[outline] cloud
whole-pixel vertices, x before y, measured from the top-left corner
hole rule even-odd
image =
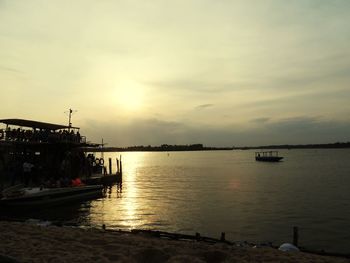
[[[298,117],[283,118],[273,123],[273,125],[280,125],[284,126],[288,125],[299,126],[302,124],[310,124],[317,123],[321,122],[321,117],[319,116],[312,116],[314,117],[306,116],[296,116]]]
[[[9,67],[1,66],[0,65],[0,69],[1,71],[5,71],[15,73],[23,73],[23,72],[17,69]]]
[[[251,122],[260,123],[265,123],[269,121],[270,119],[271,118],[263,117],[261,118],[256,118],[251,120]]]
[[[200,109],[209,108],[214,106],[214,104],[204,104],[200,105],[194,108],[196,109]]]
[[[340,141],[349,141],[350,139],[349,132],[350,134],[350,121],[342,121],[326,120],[320,117],[300,116],[298,117],[281,119],[279,120],[271,121],[260,128],[260,133],[255,135],[259,137],[260,141],[259,145],[274,144],[301,144],[324,143],[330,143]]]
[[[243,88],[248,88],[253,86],[251,82],[237,82],[215,81],[211,80],[203,81],[199,81],[188,79],[186,80],[175,80],[159,81],[155,82],[145,83],[147,85],[158,87],[165,88],[171,92],[181,92],[186,91],[190,93],[222,93],[234,91],[237,91]]]
[[[207,125],[191,125],[180,122],[165,121],[160,119],[134,119],[127,122],[118,122],[118,124],[108,123],[101,123],[93,121],[87,123],[82,127],[89,139],[95,141],[102,140],[97,135],[103,136],[104,140],[109,143],[109,146],[153,145],[168,144],[185,144],[202,143],[208,146],[252,146],[278,144],[297,144],[324,143],[342,141],[350,141],[350,122],[340,122],[324,120],[320,117],[299,116],[294,118],[289,118],[278,120],[271,120],[268,118],[259,118],[254,121],[263,125],[253,128],[242,129],[233,124],[219,127]]]
[[[126,121],[125,120],[118,121],[118,124],[97,122],[93,120],[86,121],[85,125],[87,134],[94,140],[100,141],[102,139],[95,136],[99,134],[111,145],[121,146],[140,145],[156,145],[164,143],[185,143],[190,128],[186,125],[182,123],[169,121],[165,121],[153,118],[151,119],[142,119],[138,118]]]

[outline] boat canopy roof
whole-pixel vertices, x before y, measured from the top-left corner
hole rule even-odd
[[[255,152],[255,156],[261,156],[259,155],[266,156],[278,156],[278,151],[258,151],[260,152]]]
[[[28,127],[42,129],[50,130],[69,129],[67,128],[76,129],[80,129],[77,127],[72,127],[65,125],[55,124],[42,122],[30,120],[20,119],[2,119],[1,118],[0,123],[3,123],[7,125],[14,125],[24,127]]]

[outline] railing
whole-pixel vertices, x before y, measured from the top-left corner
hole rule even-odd
[[[9,130],[0,129],[0,141],[24,142],[55,143],[59,142],[82,143],[86,143],[86,136],[80,136],[80,134],[66,131],[58,132],[54,132],[46,130],[42,131],[38,131],[18,129],[12,129],[14,130],[8,129]]]

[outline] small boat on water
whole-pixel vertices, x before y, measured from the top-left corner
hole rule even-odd
[[[41,207],[51,205],[49,206],[61,204],[68,202],[85,200],[103,196],[102,195],[103,185],[85,185],[74,187],[47,188],[39,187],[35,187],[31,188],[27,187],[23,187],[23,185],[19,185],[8,188],[2,191],[2,196],[0,200],[0,206],[11,207],[30,207],[39,206]]]
[[[278,156],[278,151],[261,151],[259,152],[255,152],[255,157],[256,161],[274,162],[278,162],[284,158],[280,156]]]

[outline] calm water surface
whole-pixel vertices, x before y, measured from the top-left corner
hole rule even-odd
[[[255,242],[272,241],[275,245],[292,241],[292,226],[300,226],[300,245],[309,248],[340,252],[350,252],[350,149],[324,150],[311,150],[288,150],[280,151],[280,155],[285,156],[284,161],[279,163],[255,162],[253,151],[172,152],[149,153],[145,152],[122,153],[123,163],[123,182],[121,187],[116,186],[108,190],[105,198],[62,209],[53,213],[46,212],[36,213],[37,217],[48,219],[53,216],[67,222],[73,222],[83,225],[100,226],[104,223],[108,228],[121,229],[142,228],[193,234],[198,231],[203,235],[218,237],[221,232],[226,232],[226,239],[234,241],[241,241],[245,240]],[[119,153],[105,153],[105,159],[119,157]]]

